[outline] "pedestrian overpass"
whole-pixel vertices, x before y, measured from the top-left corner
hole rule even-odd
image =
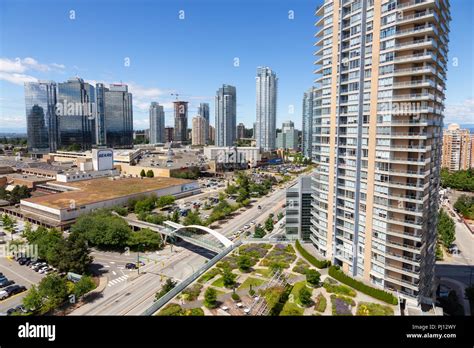
[[[163,226],[143,221],[122,217],[129,225],[135,228],[147,228],[161,234],[164,241],[171,238],[179,238],[186,242],[199,247],[218,253],[222,252],[225,249],[235,244],[222,234],[207,227],[198,225],[190,225],[186,226],[181,224],[170,221],[165,221]],[[204,234],[197,233],[194,231],[204,232]],[[213,237],[215,238],[209,238],[209,235]]]

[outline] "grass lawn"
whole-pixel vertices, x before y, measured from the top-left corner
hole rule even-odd
[[[355,297],[357,294],[357,292],[351,288],[345,285],[340,284],[338,285],[328,283],[330,282],[325,282],[323,285],[327,292],[329,293],[333,293],[346,296]]]
[[[217,268],[213,268],[207,272],[199,278],[198,282],[203,284],[215,277],[216,275],[220,274],[220,270]]]
[[[271,269],[267,268],[256,268],[254,272],[264,277],[270,278],[272,276],[272,272]]]
[[[224,281],[223,277],[221,277],[217,279],[213,282],[210,284],[214,286],[223,288],[224,286]]]
[[[364,302],[360,302],[358,305],[357,311],[356,315],[377,316],[389,316],[394,315],[394,311],[391,307],[374,303]]]
[[[250,288],[250,284],[252,287],[256,287],[261,285],[266,282],[265,281],[260,279],[249,277],[239,286],[238,290],[249,288]]]
[[[285,304],[280,314],[280,315],[284,316],[288,316],[303,315],[304,311],[304,308],[300,307],[301,303],[299,297],[299,292],[302,288],[306,286],[306,281],[302,281],[295,284],[289,296],[288,300]],[[313,290],[307,289],[311,291]]]

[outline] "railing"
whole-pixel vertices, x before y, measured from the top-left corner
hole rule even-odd
[[[203,265],[203,266],[190,276],[181,282],[174,288],[167,293],[162,297],[151,305],[142,315],[151,316],[183,290],[190,284],[197,279],[204,273],[229,253],[236,247],[242,243],[239,241],[227,248]]]
[[[416,13],[417,14],[408,15],[397,18],[397,22],[400,22],[413,19],[419,18],[436,14],[434,10],[430,9],[429,9],[424,12]]]

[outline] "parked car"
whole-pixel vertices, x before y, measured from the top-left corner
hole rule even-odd
[[[7,291],[3,290],[1,291],[0,292],[0,300],[2,300],[8,298],[9,295]]]
[[[134,263],[127,263],[125,266],[126,269],[137,269],[137,265]]]
[[[13,307],[7,310],[7,315],[12,315],[14,313],[26,313],[30,312],[26,309],[25,309],[23,305],[19,305],[15,307]]]
[[[42,274],[46,272],[45,271],[49,269],[49,266],[45,266],[41,268],[38,270],[38,273]]]
[[[26,291],[26,287],[25,286],[15,285],[11,285],[7,287],[3,290],[5,291],[9,294],[7,295],[10,296]]]
[[[18,262],[20,265],[24,265],[30,260],[32,260],[28,257],[23,257],[25,258],[20,258],[18,261]]]

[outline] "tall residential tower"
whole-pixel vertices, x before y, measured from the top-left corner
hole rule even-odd
[[[434,274],[439,180],[444,102],[446,82],[448,36],[450,16],[448,0],[327,0],[316,11],[319,30],[316,35],[316,93],[314,102],[313,157],[318,169],[313,177],[313,217],[310,238],[320,253],[349,274],[381,287],[396,290],[399,294],[414,298],[421,302],[431,303],[434,293]]]
[[[153,144],[161,143],[165,143],[165,115],[163,106],[156,102],[152,102],[149,109],[150,136],[150,143]]]
[[[236,87],[224,84],[216,93],[215,122],[216,142],[215,146],[233,146],[236,139]]]
[[[270,151],[275,149],[276,133],[276,118],[277,96],[277,87],[278,79],[273,71],[267,67],[257,67],[256,86],[256,127],[255,132],[256,146],[266,151]]]

